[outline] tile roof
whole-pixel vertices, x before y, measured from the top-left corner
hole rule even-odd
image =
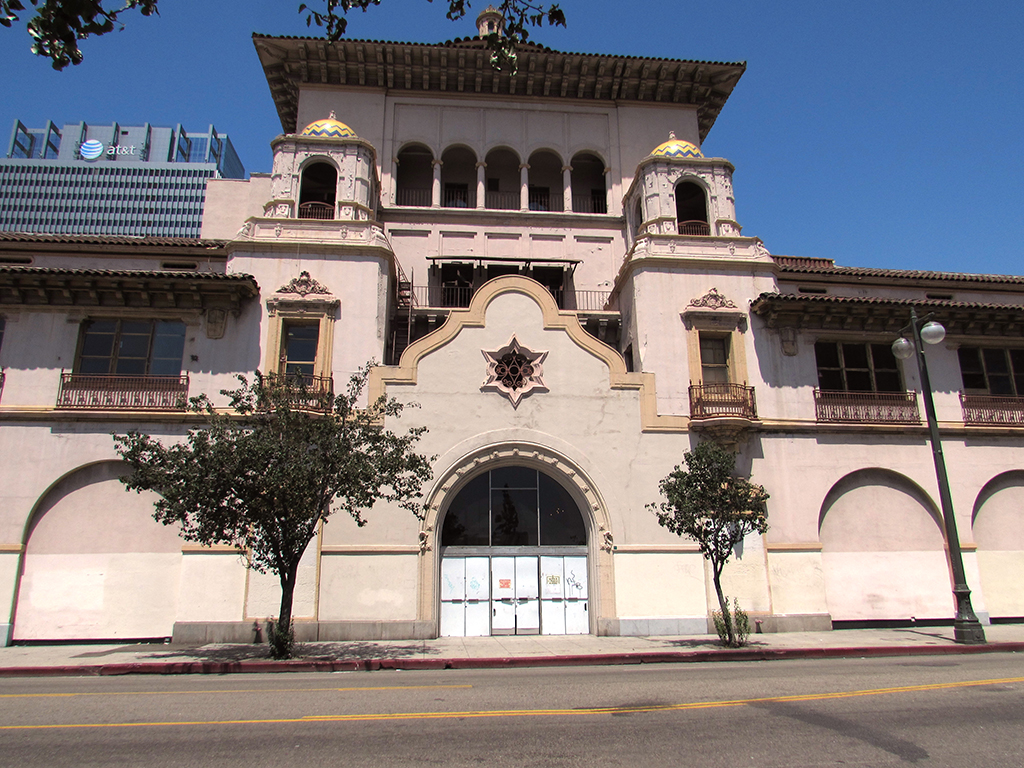
[[[1024,276],[981,274],[949,272],[850,267],[828,266],[831,260],[821,259],[822,265],[797,263],[805,260],[794,257],[774,257],[776,262],[778,273],[784,275],[794,275],[852,277],[865,277],[912,280],[925,280],[955,282],[983,282],[1005,284],[1024,284]]]
[[[216,249],[224,246],[227,241],[221,240],[205,240],[193,238],[185,238],[144,236],[56,234],[23,232],[0,232],[0,242],[72,243],[106,245],[173,246]]]

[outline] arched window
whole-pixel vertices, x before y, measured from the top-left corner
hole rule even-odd
[[[560,158],[554,153],[548,150],[540,150],[530,155],[528,177],[529,181],[528,198],[529,210],[534,211],[560,211],[564,209],[563,196],[562,163]]]
[[[579,153],[573,157],[571,164],[572,169],[571,174],[572,200],[573,211],[581,213],[607,213],[607,196],[605,183],[604,162],[594,154],[588,153]]]
[[[442,156],[441,179],[441,207],[458,208],[474,208],[476,204],[476,155],[468,149],[463,147],[454,147],[446,149]]]
[[[396,206],[416,206],[427,207],[431,205],[432,170],[433,155],[427,147],[420,145],[412,145],[402,149],[397,156],[398,162],[396,174]]]
[[[457,495],[450,505],[444,521],[441,536],[441,547],[585,546],[587,542],[586,527],[578,506],[566,489],[555,480],[541,471],[529,467],[511,466],[487,471],[470,481]]]
[[[695,182],[685,181],[678,184],[675,189],[677,224],[677,233],[685,235],[710,235],[710,229],[708,221],[707,204],[704,188]]]
[[[332,164],[324,162],[314,162],[303,169],[301,179],[298,212],[298,218],[330,220],[335,218],[335,209],[337,189],[337,171]]]
[[[635,242],[640,234],[640,230],[644,222],[643,215],[642,201],[638,198],[634,206],[631,224],[631,242]]]
[[[486,176],[485,207],[489,209],[510,210],[518,210],[520,206],[520,191],[521,185],[519,167],[520,162],[518,156],[509,149],[499,148],[490,151],[486,156]]]

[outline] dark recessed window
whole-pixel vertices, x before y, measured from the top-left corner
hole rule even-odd
[[[969,394],[983,394],[1013,396],[1024,396],[1024,349],[1013,349],[961,347],[958,353],[964,390]]]
[[[449,506],[442,529],[441,546],[586,546],[586,528],[578,507],[569,492],[557,481],[540,471],[526,467],[503,467],[485,473],[471,480],[458,494]]]
[[[820,389],[825,391],[896,392],[904,391],[897,363],[889,344],[819,342],[815,343],[815,349]]]
[[[87,320],[83,325],[76,373],[89,374],[172,376],[180,375],[186,325],[180,321],[111,319]]]

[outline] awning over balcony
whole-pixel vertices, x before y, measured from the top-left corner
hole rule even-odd
[[[236,312],[243,301],[257,296],[260,289],[253,276],[243,274],[231,275],[214,273],[129,270],[104,270],[19,267],[0,267],[0,306],[32,306],[170,309],[202,310],[213,307]]]
[[[944,325],[950,335],[962,335],[1016,337],[1024,336],[1024,305],[973,303],[936,299],[902,299],[763,293],[750,304],[752,312],[763,319],[769,328],[790,328],[832,331],[855,331],[896,335],[908,323],[911,307],[916,308],[919,314],[933,312],[937,321]]]

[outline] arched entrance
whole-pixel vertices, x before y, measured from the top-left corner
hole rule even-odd
[[[557,479],[532,466],[514,465],[491,468],[474,476],[455,494],[447,508],[440,534],[440,635],[445,636],[468,636],[524,634],[587,634],[590,630],[586,523],[572,494]]]

